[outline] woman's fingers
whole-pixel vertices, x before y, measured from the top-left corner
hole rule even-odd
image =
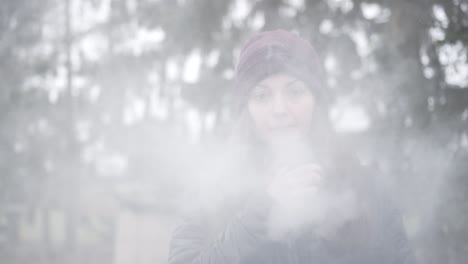
[[[310,172],[312,173],[302,174],[294,174],[288,175],[287,180],[288,184],[299,185],[317,185],[321,183],[323,179],[322,175],[317,173],[314,173]]]
[[[307,199],[314,195],[318,192],[323,181],[322,171],[320,166],[311,163],[302,165],[302,166],[291,169],[275,178],[269,188],[269,192],[276,200],[295,201],[300,203],[301,200]]]
[[[290,170],[280,176],[277,180],[283,184],[292,187],[296,186],[296,187],[312,185],[317,185],[321,183],[323,179],[323,173],[321,168],[316,165],[313,164],[299,167]]]
[[[313,163],[309,163],[291,169],[286,172],[285,174],[290,175],[306,175],[317,174],[321,175],[323,174],[323,170],[322,169],[319,165]]]

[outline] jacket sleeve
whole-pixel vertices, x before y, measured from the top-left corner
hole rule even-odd
[[[267,240],[266,233],[266,219],[269,211],[270,201],[266,195],[260,195],[251,198],[244,208],[239,212],[229,221],[227,225],[215,234],[210,234],[213,232],[209,222],[200,215],[193,217],[186,218],[182,224],[174,231],[170,247],[169,258],[169,264],[208,264],[237,263],[242,257],[247,255],[253,250],[261,245]]]

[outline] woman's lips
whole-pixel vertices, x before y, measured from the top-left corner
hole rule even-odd
[[[275,133],[288,132],[297,130],[297,127],[293,125],[288,125],[290,126],[281,126],[269,128],[271,129],[269,130]]]
[[[270,126],[270,129],[273,130],[282,130],[293,129],[297,127],[294,125],[277,125],[275,126]]]

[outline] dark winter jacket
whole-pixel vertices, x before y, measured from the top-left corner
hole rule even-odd
[[[250,196],[240,203],[226,203],[213,213],[199,213],[187,218],[174,232],[170,248],[169,264],[210,264],[237,263],[241,264],[282,263],[318,263],[322,264],[357,263],[363,264],[370,263],[391,263],[414,264],[414,257],[404,230],[400,214],[380,189],[374,188],[367,196],[370,207],[367,219],[358,222],[345,225],[332,237],[327,239],[319,237],[312,232],[306,232],[297,237],[283,241],[273,241],[268,239],[266,225],[269,208],[271,203],[267,195],[258,193]]]

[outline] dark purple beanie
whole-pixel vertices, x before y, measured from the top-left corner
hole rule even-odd
[[[314,49],[307,41],[295,34],[284,30],[275,30],[257,33],[247,40],[240,53],[235,75],[235,92],[241,101],[245,102],[245,98],[256,84],[271,75],[279,73],[287,73],[305,82],[310,88],[319,101],[326,101],[324,82],[325,76],[319,59]]]

